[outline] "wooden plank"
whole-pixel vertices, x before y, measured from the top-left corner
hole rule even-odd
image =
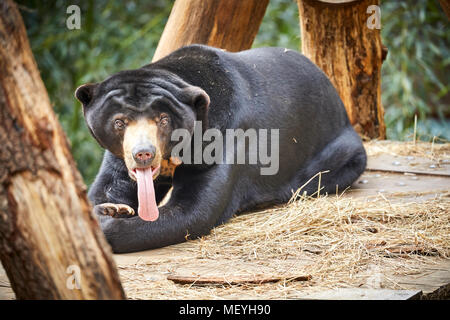
[[[406,156],[398,156],[387,154],[381,154],[370,158],[369,156],[366,170],[371,171],[381,171],[406,173],[411,173],[425,175],[433,175],[450,177],[450,162],[446,159],[439,161],[433,161],[424,157]]]
[[[441,259],[433,264],[430,264],[436,259],[432,259],[429,266],[426,267],[421,270],[420,274],[403,276],[392,277],[391,281],[395,281],[398,285],[407,290],[419,288],[423,291],[423,299],[450,299],[450,259],[440,261]]]
[[[420,175],[404,173],[395,173],[380,171],[366,171],[352,186],[352,188],[346,191],[344,195],[354,197],[366,197],[379,194],[400,193],[425,193],[421,198],[426,199],[447,191],[450,190],[450,178],[445,176],[432,175]],[[403,197],[397,197],[399,201],[403,199],[406,200],[410,200],[408,196]]]
[[[338,288],[340,289],[328,290],[322,292],[305,295],[302,299],[315,300],[413,300],[420,299],[422,292],[419,290],[401,290],[379,289],[353,288]]]
[[[163,263],[168,260],[172,262],[179,262],[190,259],[191,257],[189,253],[186,249],[191,248],[191,242],[187,242],[156,249],[138,252],[129,253],[125,254],[114,254],[114,259],[117,265],[122,266],[132,265],[140,263],[147,264],[159,263]]]

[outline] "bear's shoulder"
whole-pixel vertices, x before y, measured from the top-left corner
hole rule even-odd
[[[172,64],[175,62],[178,64],[183,63],[205,64],[204,63],[210,64],[216,62],[216,63],[220,62],[226,52],[225,50],[220,49],[204,45],[198,44],[192,44],[178,49],[167,56],[153,64],[156,65],[165,65]]]

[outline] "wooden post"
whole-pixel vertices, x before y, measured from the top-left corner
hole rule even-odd
[[[373,25],[376,13],[371,6],[380,4],[378,0],[297,0],[299,9],[302,46],[302,52],[323,70],[328,75],[343,101],[352,124],[357,132],[368,138],[385,138],[384,111],[381,102],[381,66],[388,50],[381,44],[380,29]]]
[[[124,299],[125,295],[110,250],[94,216],[86,196],[85,187],[73,161],[66,137],[53,111],[45,88],[30,49],[23,22],[15,4],[10,0],[2,0],[0,4],[0,191],[0,258],[16,295],[17,299]]]
[[[200,44],[204,44],[232,51],[240,51],[250,48],[257,33],[269,1],[270,0],[176,0],[152,61],[156,61],[183,46],[196,43]]]

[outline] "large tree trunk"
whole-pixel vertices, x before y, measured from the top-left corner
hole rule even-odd
[[[369,138],[385,138],[384,111],[381,102],[381,67],[386,51],[381,42],[380,29],[376,28],[370,29],[367,24],[368,20],[375,12],[367,13],[369,5],[379,5],[379,0],[320,0],[297,0],[299,9],[302,46],[302,52],[323,70],[328,75],[343,101],[352,124],[357,132]],[[372,24],[372,20],[368,24]]]
[[[204,44],[232,51],[240,51],[250,48],[257,33],[265,12],[269,0],[176,0],[152,61],[156,61],[183,46],[195,43]]]
[[[125,297],[112,257],[110,248],[105,239],[92,212],[86,196],[85,188],[69,150],[68,142],[55,116],[28,43],[24,25],[16,6],[11,0],[1,0],[0,5],[0,218],[0,257],[17,298],[22,299],[121,299]]]

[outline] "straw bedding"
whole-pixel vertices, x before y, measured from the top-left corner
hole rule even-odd
[[[273,299],[300,298],[311,292],[340,287],[357,287],[403,289],[396,279],[400,276],[420,273],[423,267],[450,258],[450,190],[436,194],[430,192],[429,197],[420,197],[424,194],[407,194],[407,201],[394,201],[406,195],[401,193],[353,199],[345,194],[303,196],[300,189],[286,205],[241,215],[222,226],[215,228],[209,236],[182,244],[182,254],[157,262],[118,266],[128,298],[135,299],[238,299],[242,298]],[[405,151],[405,144],[391,144],[392,149],[388,144],[368,143],[367,147],[369,155],[379,152],[394,152],[398,154],[427,154],[440,161],[449,159],[450,144],[435,145],[431,155],[430,150],[431,144],[416,145]],[[168,276],[198,278],[199,283],[179,284],[167,279]],[[210,283],[200,284],[200,279],[213,278]]]

